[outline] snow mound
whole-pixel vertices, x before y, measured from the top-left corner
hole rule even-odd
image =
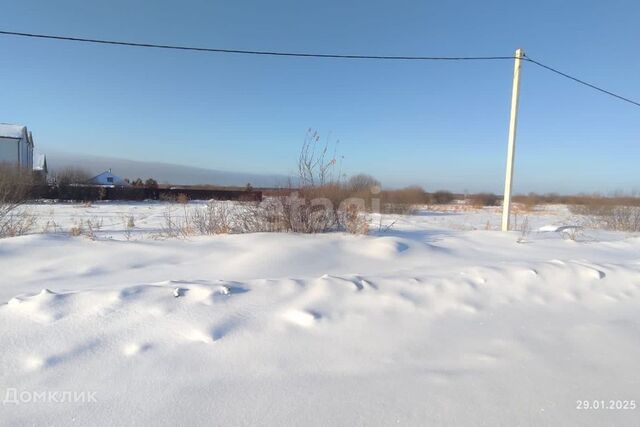
[[[538,231],[543,232],[564,232],[572,230],[582,230],[583,228],[582,226],[574,225],[546,225],[539,228]]]

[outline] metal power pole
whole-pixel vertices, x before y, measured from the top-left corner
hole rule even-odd
[[[519,95],[520,80],[521,60],[524,54],[523,49],[517,49],[515,53],[515,60],[513,82],[511,105],[508,140],[508,145],[506,169],[503,207],[502,216],[502,231],[509,231],[512,185],[514,160],[515,154],[515,149]]]

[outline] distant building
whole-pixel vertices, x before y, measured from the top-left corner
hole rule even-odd
[[[20,125],[0,123],[0,163],[8,163],[18,165],[28,169],[33,169],[33,154],[34,146],[32,134],[28,131],[26,126]]]
[[[90,184],[108,186],[123,186],[127,187],[131,185],[123,179],[117,176],[112,173],[111,169],[109,169],[92,178],[87,182]]]
[[[39,178],[42,183],[46,183],[48,176],[48,169],[46,157],[44,154],[40,154],[34,162],[33,169],[35,173]]]

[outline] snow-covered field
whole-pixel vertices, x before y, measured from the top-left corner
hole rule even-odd
[[[184,206],[155,203],[98,203],[91,206],[47,204],[27,206],[40,219],[35,234],[0,240],[0,425],[589,425],[640,425],[640,375],[640,236],[591,230],[545,231],[584,222],[559,205],[518,216],[520,225],[526,216],[531,232],[498,233],[499,216],[495,209],[465,210],[453,206],[409,216],[374,216],[368,237],[336,233],[313,235],[267,233],[160,239],[165,209],[183,212]],[[93,238],[69,236],[68,229],[88,219],[97,225]],[[126,231],[130,215],[136,225]],[[203,205],[191,204],[185,209],[199,209]]]

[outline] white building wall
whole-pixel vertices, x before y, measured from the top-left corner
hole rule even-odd
[[[27,169],[33,169],[33,139],[32,135],[25,126],[5,124],[0,123],[0,162],[6,162],[19,165]]]
[[[30,171],[31,170],[33,169],[33,152],[34,146],[32,133],[28,131],[27,157],[27,167]]]
[[[23,140],[21,140],[19,146],[20,144],[20,165],[23,167],[28,168],[29,166],[29,147],[27,143]]]
[[[121,178],[111,173],[111,170],[108,170],[90,179],[89,181],[91,184],[111,186],[129,186],[129,184]]]
[[[4,138],[0,137],[0,163],[5,162],[17,164],[19,160],[18,154],[19,146],[19,140],[14,139],[10,138]]]

